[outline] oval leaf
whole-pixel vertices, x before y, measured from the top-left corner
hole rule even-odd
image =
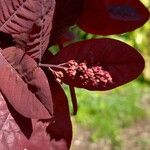
[[[95,39],[84,41],[69,45],[61,50],[53,59],[51,63],[58,64],[58,68],[62,69],[64,76],[62,79],[65,83],[76,87],[85,88],[91,90],[108,90],[117,87],[137,78],[141,73],[144,67],[144,61],[142,57],[135,49],[124,43],[113,39],[104,38],[102,39]]]
[[[134,0],[127,1],[127,0],[122,1],[114,0],[101,0],[103,1],[97,0],[86,0],[84,5],[84,9],[78,21],[78,25],[85,31],[94,34],[106,35],[117,34],[131,31],[141,26],[149,19],[149,15],[150,15],[148,10],[140,1]]]
[[[39,68],[34,60],[27,55],[20,49],[18,49],[14,47],[9,47],[11,48],[7,48],[0,52],[0,90],[2,93],[8,100],[13,107],[21,114],[26,117],[31,118],[37,118],[42,119],[51,118],[53,113],[53,107],[51,94],[49,85],[46,77],[43,71]]]

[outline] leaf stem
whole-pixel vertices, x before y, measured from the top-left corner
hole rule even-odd
[[[39,66],[42,67],[55,68],[59,69],[64,70],[67,68],[59,65],[49,64],[41,64],[40,62]]]
[[[78,108],[76,95],[75,90],[75,88],[69,85],[70,93],[73,107],[73,111],[72,115],[76,115],[77,113]]]

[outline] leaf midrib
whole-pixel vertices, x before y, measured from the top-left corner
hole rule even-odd
[[[29,0],[25,0],[27,1],[24,1],[16,11],[14,11],[14,12],[3,24],[0,28],[1,31],[3,31],[3,29],[7,23],[8,22],[14,17],[21,8],[23,8],[24,4]]]

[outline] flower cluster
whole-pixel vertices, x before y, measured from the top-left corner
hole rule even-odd
[[[79,63],[74,60],[71,60],[61,65],[64,69],[63,75],[61,71],[56,71],[55,74],[57,78],[57,82],[58,80],[60,83],[60,78],[63,82],[63,80],[71,79],[76,81],[78,80],[81,84],[85,86],[87,85],[96,86],[96,87],[100,84],[104,85],[104,86],[108,83],[112,83],[112,78],[109,72],[104,70],[103,69],[101,66],[97,65],[90,67],[88,66],[86,62]]]

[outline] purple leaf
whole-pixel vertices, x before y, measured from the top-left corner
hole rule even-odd
[[[44,119],[51,118],[53,113],[53,107],[51,94],[49,85],[46,77],[43,71],[39,68],[34,60],[20,49],[13,47],[9,47],[11,48],[7,48],[0,52],[0,90],[2,93],[8,100],[13,107],[21,114],[26,117],[31,118],[35,118]]]
[[[24,149],[33,150],[60,150],[68,150],[69,145],[66,144],[66,141],[61,134],[67,135],[68,133],[62,130],[59,135],[55,136],[53,132],[51,134],[50,129],[52,124],[52,120],[47,121],[41,120],[41,121],[34,119],[30,119],[26,118],[21,115],[16,111],[14,109],[4,98],[0,92],[0,119],[1,117],[0,124],[0,149],[3,150],[26,150]],[[64,105],[61,106],[64,110],[65,113],[68,109],[65,101],[64,100]],[[66,125],[67,129],[69,132],[69,126],[67,126]],[[61,140],[56,139],[58,136]],[[66,119],[65,118],[61,118],[64,119]],[[69,137],[70,136],[66,137],[69,138]],[[64,116],[65,117],[66,113]]]
[[[9,110],[6,103],[4,98],[0,92],[0,119],[1,117],[0,124],[0,149],[3,150],[18,150],[23,149],[28,147],[28,143],[27,138],[23,135],[21,130],[14,119]],[[28,134],[31,134],[30,129],[30,125],[29,127],[30,122],[28,125],[28,120],[19,116],[20,121],[23,123],[24,127],[27,125],[26,129],[26,133]],[[15,116],[18,116],[17,112],[16,114],[15,112]],[[32,128],[31,129],[32,131]]]
[[[5,48],[13,46],[14,44],[13,40],[11,35],[1,32],[0,33],[0,48],[4,49]]]
[[[42,56],[47,48],[49,42],[50,32],[51,32],[53,15],[55,7],[55,1],[53,0],[24,0],[2,0],[4,1],[0,1],[0,31],[11,34],[13,36],[14,40],[18,46],[27,51],[30,56],[35,59],[41,59]]]
[[[64,48],[52,59],[51,63],[56,65],[51,65],[51,68],[56,71],[56,78],[58,69],[63,72],[63,76],[60,77],[63,82],[72,86],[84,88],[91,90],[108,90],[117,87],[137,78],[141,73],[144,67],[144,61],[142,57],[135,49],[124,43],[116,40],[104,38],[102,39],[94,39],[80,42],[72,44]]]
[[[84,3],[84,7],[83,11],[78,20],[78,25],[85,31],[89,33],[96,34],[105,35],[118,34],[131,31],[142,26],[146,21],[148,21],[150,14],[147,8],[138,0],[126,0],[122,1],[118,0],[86,0]]]
[[[71,144],[72,136],[72,127],[70,117],[69,108],[67,98],[64,92],[59,83],[56,82],[55,79],[51,73],[50,75],[47,71],[46,75],[47,74],[51,88],[52,95],[54,106],[54,123],[48,126],[47,131],[51,136],[51,143],[52,149],[50,150],[69,150]]]
[[[58,39],[62,37],[64,33],[66,33],[67,30],[68,32],[68,28],[76,23],[77,20],[79,16],[80,15],[83,8],[83,0],[56,0],[56,7],[54,15],[53,25],[52,32],[50,40],[50,45],[53,45]]]

